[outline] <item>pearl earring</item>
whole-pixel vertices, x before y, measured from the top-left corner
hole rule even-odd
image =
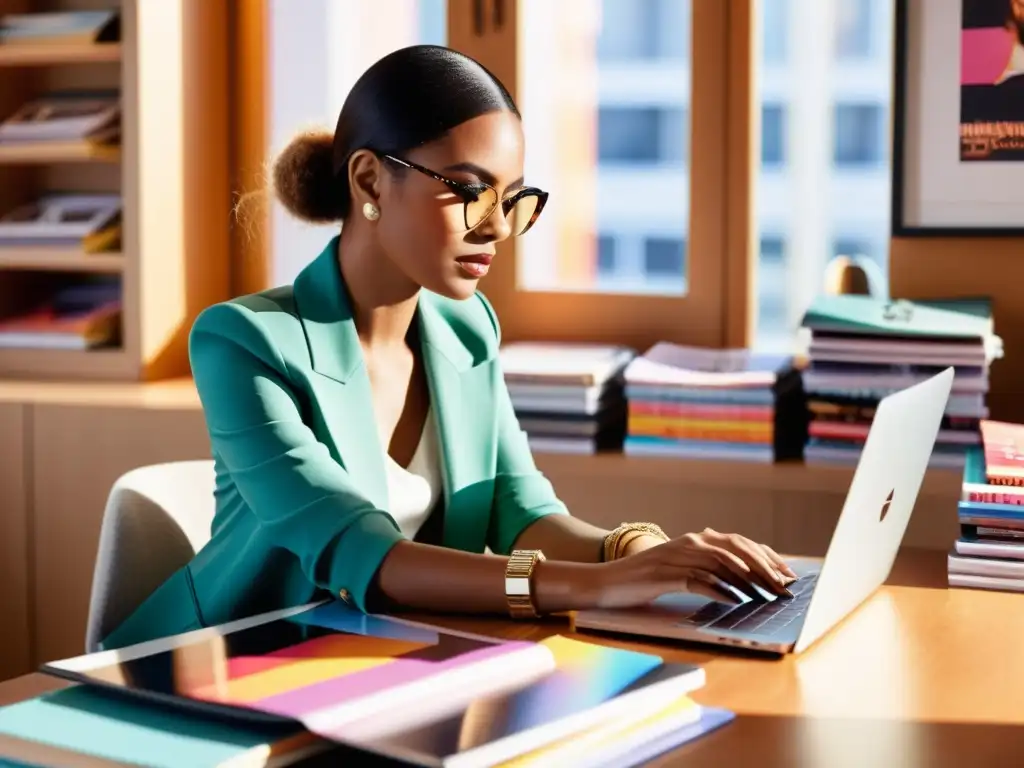
[[[368,202],[363,205],[362,211],[365,218],[370,221],[376,221],[380,216],[380,211],[376,206]]]

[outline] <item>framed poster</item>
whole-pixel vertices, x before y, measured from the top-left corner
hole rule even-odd
[[[892,227],[894,236],[1024,235],[1024,0],[896,0],[893,154]]]

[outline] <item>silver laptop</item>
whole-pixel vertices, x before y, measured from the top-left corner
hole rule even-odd
[[[575,627],[740,647],[781,654],[801,652],[859,606],[888,578],[907,526],[934,447],[953,382],[954,370],[950,367],[932,378],[882,399],[879,404],[824,561],[792,560],[791,565],[801,578],[790,586],[794,598],[776,598],[758,589],[758,600],[744,596],[742,605],[732,605],[685,593],[667,594],[644,608],[621,610],[589,610],[576,613]]]

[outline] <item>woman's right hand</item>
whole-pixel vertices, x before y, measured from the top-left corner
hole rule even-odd
[[[724,534],[707,528],[703,533],[691,533],[618,560],[601,564],[597,600],[599,608],[623,608],[643,605],[666,593],[685,591],[723,602],[738,603],[737,597],[722,584],[726,584],[751,597],[757,596],[752,583],[766,591],[784,597],[793,596],[786,586],[796,580],[796,574],[781,557],[769,547],[757,543],[737,534]]]

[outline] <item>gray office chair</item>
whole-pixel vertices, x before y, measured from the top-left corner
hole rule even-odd
[[[92,587],[86,636],[86,652],[98,651],[100,642],[127,617],[176,570],[184,565],[208,542],[214,511],[214,470],[212,461],[185,461],[140,467],[121,476],[112,487],[104,512]]]

